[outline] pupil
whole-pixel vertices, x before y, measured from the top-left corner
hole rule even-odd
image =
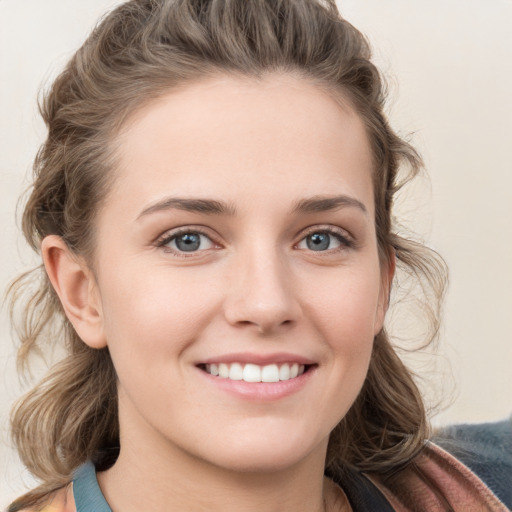
[[[324,250],[328,249],[330,242],[330,236],[325,233],[315,233],[307,237],[307,245],[309,249],[316,251]]]
[[[176,245],[179,250],[189,252],[194,251],[198,249],[200,245],[200,235],[192,233],[188,233],[180,236],[176,239]]]

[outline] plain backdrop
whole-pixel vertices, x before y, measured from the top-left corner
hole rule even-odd
[[[389,117],[399,133],[410,137],[423,154],[430,179],[420,179],[399,202],[399,218],[442,254],[450,266],[450,285],[445,308],[445,319],[437,355],[407,357],[409,362],[421,375],[421,384],[430,403],[438,405],[433,424],[495,421],[512,413],[510,396],[512,388],[512,162],[512,0],[343,0],[338,3],[343,15],[368,36],[375,50],[375,59],[387,77],[390,85]],[[16,213],[17,199],[29,183],[32,161],[45,133],[37,114],[36,97],[42,83],[50,81],[84,39],[100,15],[118,3],[112,0],[0,0],[0,287],[3,291],[10,279],[36,261],[20,238]],[[4,306],[0,320],[0,508],[33,483],[8,444],[8,410],[23,388],[15,372],[13,342]]]

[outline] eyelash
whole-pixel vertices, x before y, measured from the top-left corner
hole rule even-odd
[[[188,254],[184,251],[179,251],[165,246],[182,235],[187,234],[194,234],[201,235],[209,239],[213,245],[219,245],[210,234],[199,228],[192,226],[187,226],[187,227],[179,229],[175,231],[167,232],[156,240],[155,245],[158,248],[162,248],[166,252],[171,253],[176,256],[185,258],[197,256],[197,253],[202,251],[192,251]]]
[[[349,249],[355,248],[355,242],[351,236],[346,231],[336,227],[330,226],[315,226],[302,233],[301,238],[295,246],[299,244],[309,236],[315,234],[327,234],[334,237],[340,244],[340,247],[323,251],[315,251],[311,250],[310,252],[315,252],[332,254]]]
[[[203,230],[193,226],[182,228],[175,231],[167,232],[156,240],[155,245],[157,248],[161,248],[165,251],[173,254],[179,257],[187,258],[197,256],[197,254],[206,250],[200,251],[190,251],[190,254],[184,251],[179,251],[165,246],[182,235],[187,234],[196,234],[201,235],[209,239],[212,244],[219,246],[212,236]],[[330,254],[350,249],[355,247],[355,241],[349,236],[347,236],[347,232],[341,229],[330,226],[316,226],[303,233],[298,243],[294,245],[295,248],[309,236],[315,234],[327,234],[334,237],[342,246],[333,249],[329,249],[322,251],[316,251],[310,250],[310,252],[328,253]]]

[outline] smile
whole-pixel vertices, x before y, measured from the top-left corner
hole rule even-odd
[[[234,381],[243,381],[251,383],[256,383],[261,382],[268,383],[284,381],[290,380],[302,375],[307,370],[308,365],[293,363],[259,365],[250,363],[245,364],[236,362],[228,363],[210,364],[202,365],[203,370],[213,376]]]

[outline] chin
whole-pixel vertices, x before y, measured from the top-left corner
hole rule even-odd
[[[227,458],[221,458],[216,465],[230,471],[246,474],[264,474],[280,472],[291,468],[299,464],[305,457],[299,457],[295,454],[274,454],[267,454],[263,457],[260,453],[251,460],[248,456],[244,461],[239,456],[235,459]]]
[[[299,465],[304,461],[312,457],[320,457],[324,461],[327,448],[327,440],[315,444],[310,440],[294,438],[289,433],[283,437],[270,433],[265,439],[253,440],[249,443],[238,442],[232,443],[221,453],[216,453],[211,460],[215,460],[217,466],[240,473],[273,473],[286,470]]]

